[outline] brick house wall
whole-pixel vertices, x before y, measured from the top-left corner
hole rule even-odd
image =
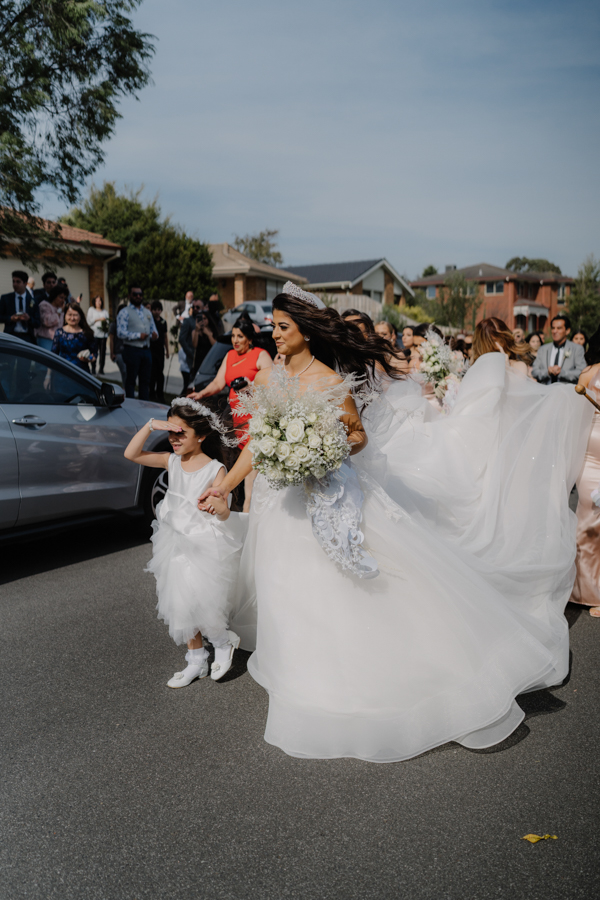
[[[384,282],[383,303],[389,305],[394,305],[394,280],[390,273],[386,270],[384,270]]]
[[[89,267],[89,288],[90,304],[97,295],[102,296],[106,306],[108,298],[105,295],[104,268],[103,263],[94,258],[90,258]]]
[[[246,276],[246,301],[253,302],[266,300],[266,279],[257,277]]]
[[[235,304],[235,293],[234,278],[219,279],[218,286],[219,294],[224,307],[227,309],[233,308]]]

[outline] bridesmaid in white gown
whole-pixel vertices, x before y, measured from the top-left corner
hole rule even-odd
[[[247,650],[256,648],[249,662],[249,672],[269,692],[269,711],[265,739],[293,756],[318,758],[353,757],[376,762],[401,761],[452,739],[472,748],[485,748],[506,738],[521,722],[524,714],[515,701],[517,694],[557,682],[557,657],[546,644],[544,630],[466,560],[432,530],[421,515],[412,516],[390,498],[378,481],[386,461],[377,447],[369,447],[350,392],[343,404],[353,462],[347,468],[349,482],[357,471],[364,496],[362,511],[363,546],[377,561],[380,576],[370,581],[341,570],[326,554],[313,533],[302,486],[273,491],[259,474],[255,483],[237,612],[231,622]],[[270,375],[260,373],[256,381],[268,384],[269,378],[296,378],[304,390],[331,391],[332,402],[339,398],[341,378],[334,370],[363,372],[390,352],[369,337],[362,345],[345,330],[336,311],[316,308],[310,296],[289,284],[274,301],[275,339],[285,364]],[[247,448],[216,491],[224,498],[251,469],[251,454]],[[200,499],[201,508],[211,493],[207,490]]]

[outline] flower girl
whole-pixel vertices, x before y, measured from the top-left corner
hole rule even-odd
[[[218,486],[226,474],[221,444],[229,442],[225,435],[226,429],[219,417],[205,406],[186,398],[177,398],[172,403],[166,421],[151,419],[132,439],[125,451],[126,458],[141,465],[168,469],[169,488],[157,511],[157,520],[153,524],[153,556],[147,568],[157,577],[158,615],[169,627],[169,633],[177,644],[187,642],[187,667],[167,681],[170,688],[180,688],[208,675],[208,652],[203,643],[203,634],[215,648],[215,657],[210,673],[213,680],[220,680],[231,667],[234,651],[239,646],[240,638],[228,628],[230,597],[235,586],[248,515],[230,512],[227,502],[214,497],[210,515],[197,509],[197,498],[206,488]],[[144,444],[152,430],[166,431],[174,453],[143,451]]]

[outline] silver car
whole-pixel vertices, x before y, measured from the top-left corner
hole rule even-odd
[[[120,388],[102,382],[52,353],[8,335],[0,334],[0,540],[53,527],[118,512],[140,514],[149,522],[153,517],[156,505],[166,491],[166,471],[141,467],[125,459],[123,451],[137,430],[152,417],[165,417],[165,405],[125,398]],[[155,450],[170,450],[164,431],[152,433],[146,447]]]
[[[226,330],[230,329],[238,318],[243,312],[247,313],[253,322],[260,326],[268,325],[272,324],[272,302],[268,301],[261,301],[249,302],[243,303],[228,310],[223,314],[222,319]]]

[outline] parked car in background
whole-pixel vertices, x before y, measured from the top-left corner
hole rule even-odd
[[[48,351],[6,334],[0,334],[0,540],[114,513],[140,514],[149,523],[166,489],[166,471],[140,467],[125,459],[123,451],[137,430],[152,417],[164,417],[167,408],[162,404],[126,399],[120,389],[99,380]],[[151,434],[147,449],[170,450],[165,431]]]
[[[268,325],[272,323],[272,302],[268,301],[258,301],[254,302],[245,302],[231,309],[226,310],[222,317],[225,330],[231,329],[236,320],[242,312],[247,313],[253,322],[260,326]]]

